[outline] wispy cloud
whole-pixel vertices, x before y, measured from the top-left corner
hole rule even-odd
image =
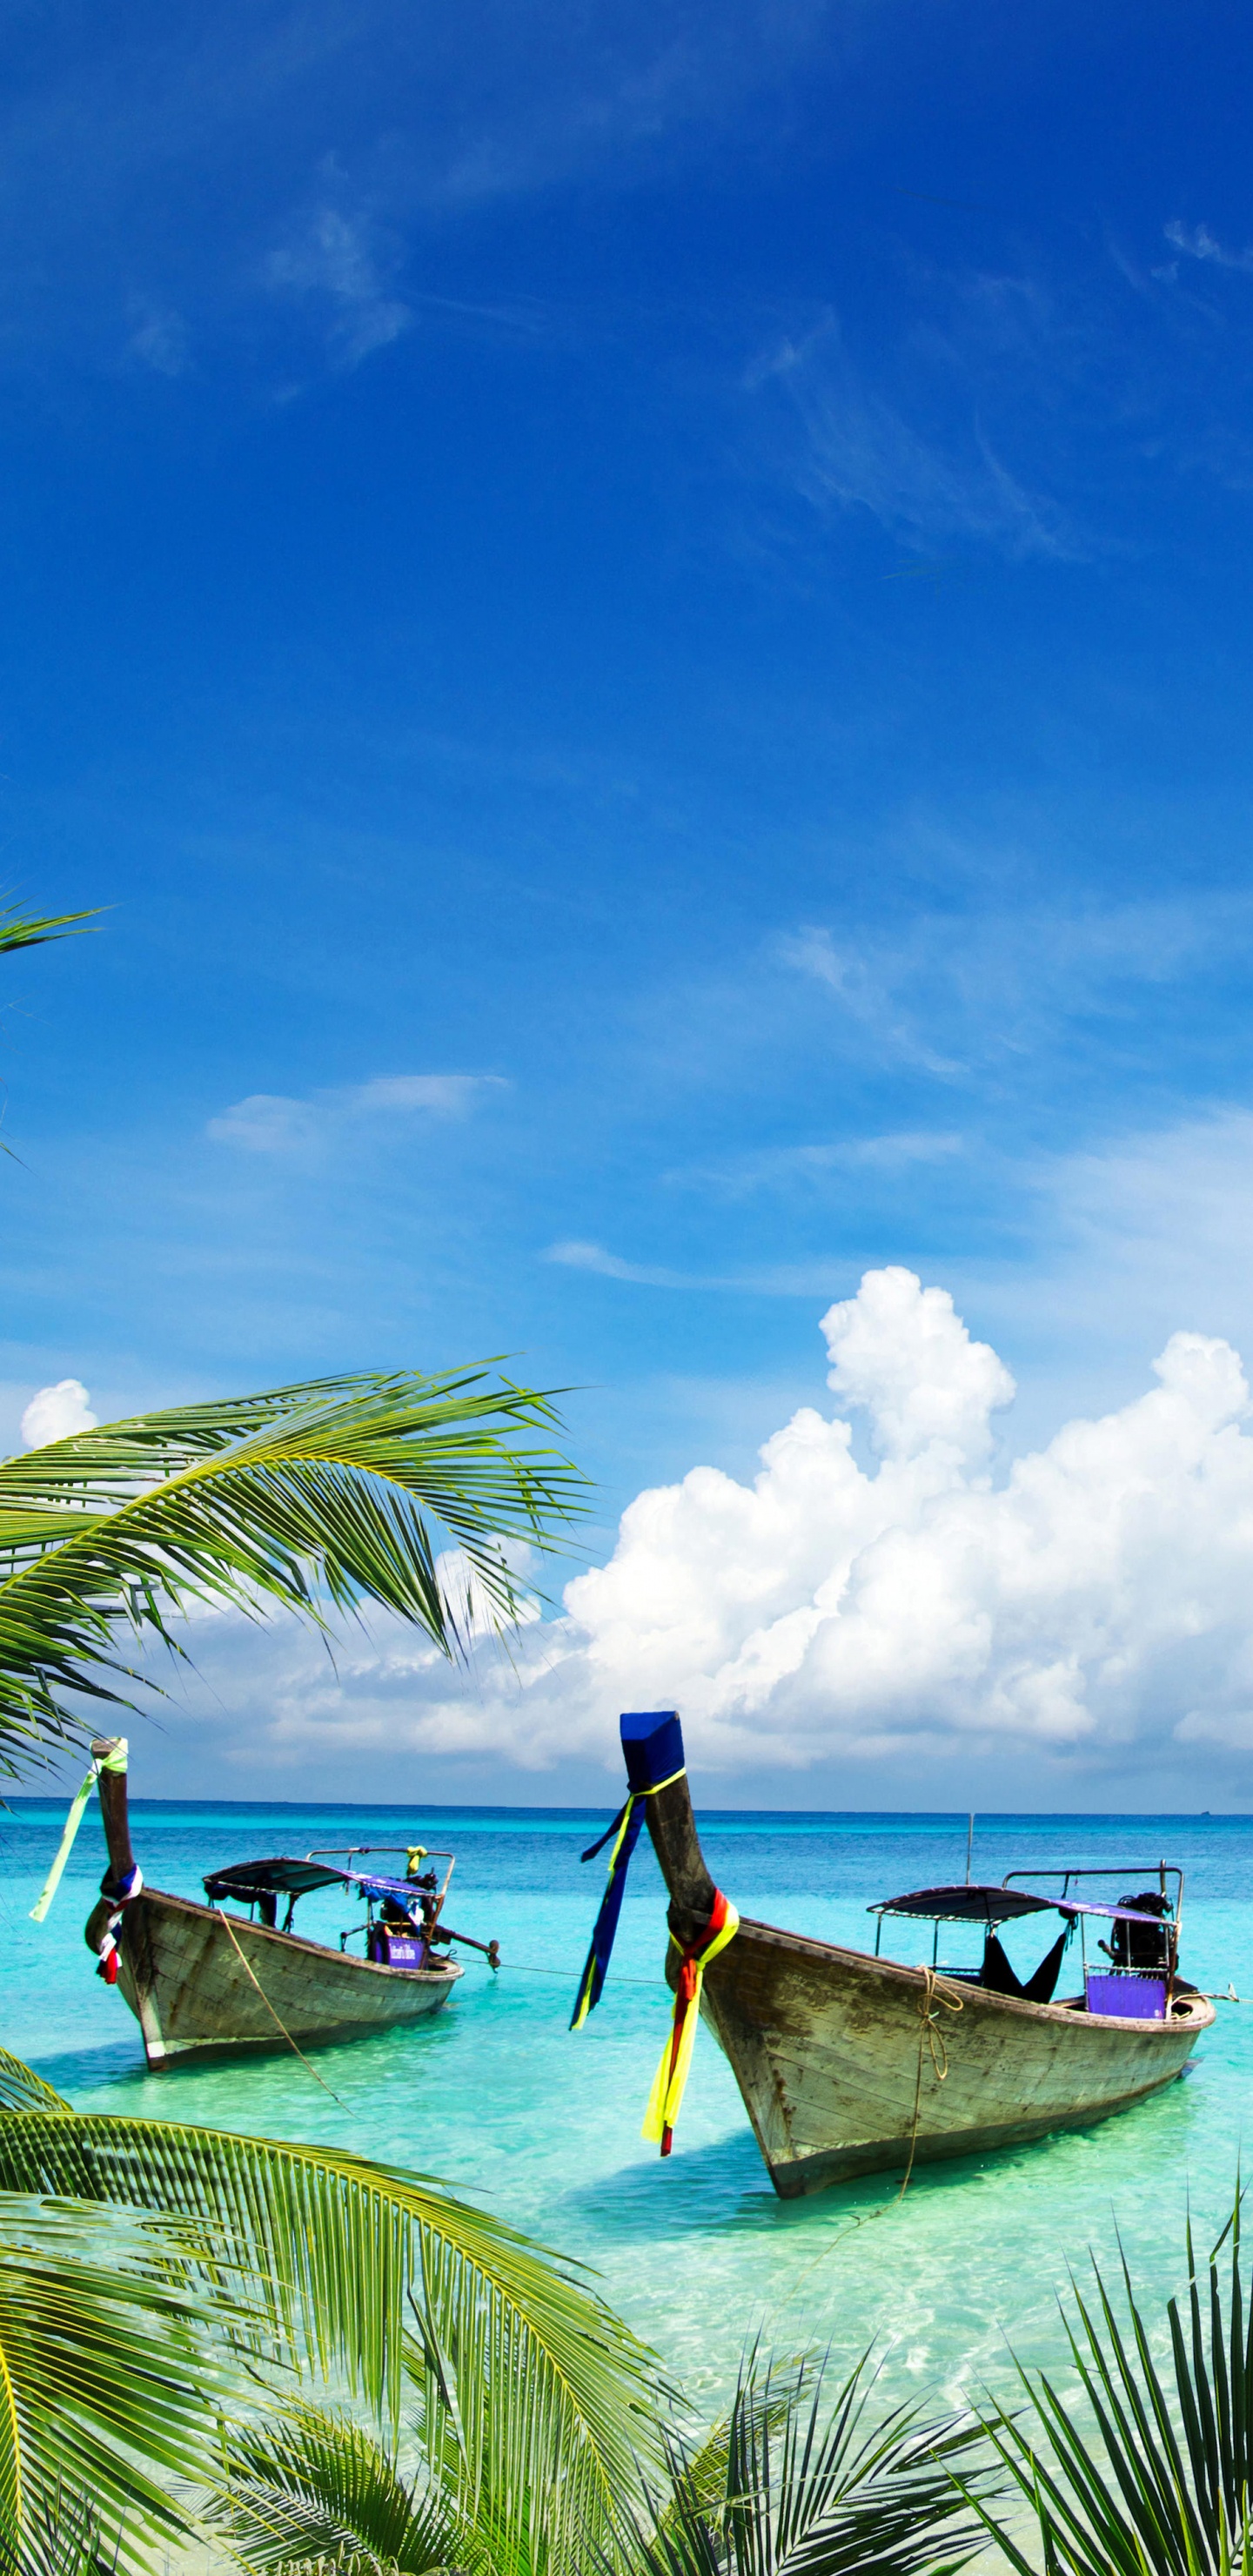
[[[1059,908],[1037,898],[1022,864],[1023,894],[1019,903],[978,909],[918,910],[905,928],[842,934],[823,923],[778,936],[772,949],[777,964],[825,990],[847,1027],[847,1044],[951,1081],[969,1077],[981,1064],[1007,1062],[1066,1033],[1120,1019],[1146,987],[1162,992],[1226,974],[1253,949],[1253,907],[1246,896],[1222,891],[1186,903],[1170,897]],[[1020,864],[1011,851],[998,867],[1002,878]]]
[[[1224,246],[1203,223],[1190,228],[1178,220],[1167,223],[1164,229],[1165,237],[1175,249],[1189,258],[1246,274],[1253,274],[1253,245],[1237,251]]]
[[[129,353],[158,374],[174,379],[187,373],[189,365],[189,337],[186,323],[176,311],[165,307],[137,304],[134,308],[135,324],[128,343]]]
[[[561,1240],[545,1249],[541,1257],[546,1261],[565,1267],[633,1284],[675,1288],[723,1284],[719,1282],[698,1281],[664,1268],[632,1263],[618,1257],[596,1242],[577,1239]]]
[[[329,203],[317,209],[286,244],[271,251],[265,266],[266,281],[273,291],[321,301],[329,308],[328,342],[339,364],[351,368],[407,330],[414,319],[411,309],[392,289],[383,272],[384,260],[366,214],[347,215]]]
[[[1016,559],[1031,556],[1073,557],[1085,551],[1053,502],[1028,490],[999,454],[986,427],[968,401],[964,414],[922,420],[913,419],[852,360],[835,317],[829,313],[803,337],[783,337],[760,355],[746,377],[749,391],[771,388],[784,397],[802,430],[802,446],[792,462],[795,481],[807,500],[824,511],[864,510],[891,533],[915,540],[967,540]]]
[[[839,1254],[799,1262],[762,1265],[727,1274],[684,1273],[660,1266],[634,1263],[619,1257],[597,1242],[576,1239],[557,1242],[540,1254],[543,1260],[622,1283],[697,1294],[723,1294],[780,1297],[808,1297],[830,1295],[845,1279],[848,1261]]]
[[[838,945],[827,926],[814,925],[781,937],[776,946],[779,962],[828,986],[848,1013],[875,1037],[887,1051],[939,1076],[952,1076],[962,1069],[956,1061],[936,1051],[915,1027],[892,987],[901,980],[886,960],[874,963],[866,953]]]
[[[815,1190],[855,1173],[894,1175],[915,1166],[945,1163],[962,1154],[966,1140],[958,1133],[943,1131],[901,1131],[816,1143],[781,1146],[673,1172],[665,1176],[672,1186],[704,1190],[726,1199],[739,1199],[761,1191]]]
[[[321,1089],[307,1097],[261,1094],[250,1095],[208,1121],[206,1132],[211,1139],[256,1154],[289,1154],[323,1142],[351,1123],[390,1115],[420,1113],[440,1119],[464,1119],[486,1094],[508,1088],[502,1077],[466,1074],[418,1074],[376,1078],[362,1085]]]

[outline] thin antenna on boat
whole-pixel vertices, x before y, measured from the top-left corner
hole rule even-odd
[[[973,1839],[975,1819],[974,1813],[970,1813],[968,1817],[968,1832],[965,1882],[968,1886],[971,1882]]]

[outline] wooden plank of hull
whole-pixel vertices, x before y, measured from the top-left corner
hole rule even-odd
[[[150,1888],[125,1909],[120,1929],[118,1985],[141,2027],[149,2067],[160,2068],[174,2059],[217,2051],[281,2049],[285,2041],[261,1996],[267,1998],[285,2029],[302,2046],[363,2035],[422,2017],[444,2005],[463,1972],[456,1964],[415,1971],[375,1965],[306,1940]],[[238,1954],[242,1952],[262,1990],[259,1995]]]
[[[1166,2022],[1130,2021],[1089,2014],[1066,2003],[1037,2006],[942,1977],[929,1982],[928,1973],[744,1920],[735,1939],[705,1975],[701,2008],[731,2064],[775,2189],[784,2197],[801,2196],[857,2175],[905,2167],[917,2122],[916,2161],[968,2154],[1099,2121],[1179,2077],[1199,2033],[1214,2022],[1214,2005],[1199,1995],[1181,1997]]]

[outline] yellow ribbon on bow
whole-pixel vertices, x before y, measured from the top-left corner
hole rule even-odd
[[[676,1990],[672,2026],[654,2078],[641,2134],[646,2141],[659,2143],[662,2157],[670,2155],[673,2131],[686,2086],[693,2050],[705,1969],[738,1932],[740,1917],[731,1902],[718,1890],[705,1936],[683,1951]]]

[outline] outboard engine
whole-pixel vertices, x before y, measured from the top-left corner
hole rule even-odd
[[[1118,1904],[1142,1915],[1151,1915],[1158,1919],[1152,1923],[1115,1920],[1110,1945],[1102,1944],[1115,1967],[1160,1975],[1169,1973],[1171,1961],[1171,1909],[1168,1901],[1157,1890],[1120,1895]]]

